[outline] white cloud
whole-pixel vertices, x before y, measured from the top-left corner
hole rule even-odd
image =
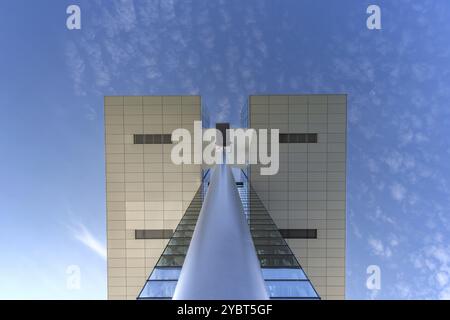
[[[426,250],[426,254],[434,258],[439,262],[447,267],[449,267],[450,263],[450,253],[449,248],[447,248],[440,246],[432,246]]]
[[[83,85],[84,77],[86,66],[82,58],[79,53],[77,46],[72,42],[68,42],[66,49],[66,55],[68,67],[70,71],[70,75],[73,81],[75,94],[81,96],[85,95],[86,93],[82,87]]]
[[[400,282],[395,285],[395,288],[399,296],[404,299],[408,299],[412,297],[412,290],[410,286],[408,284]]]
[[[440,272],[436,274],[436,279],[439,285],[442,287],[448,284],[448,280],[449,280],[448,274],[445,272]]]
[[[390,215],[385,214],[381,208],[380,207],[376,207],[373,217],[371,216],[370,216],[372,219],[381,223],[388,223],[394,225],[395,223],[394,219],[389,216]]]
[[[107,87],[110,84],[112,76],[110,73],[110,68],[108,68],[107,64],[104,60],[104,54],[102,48],[102,46],[98,44],[93,42],[89,43],[87,41],[83,41],[83,48],[89,58],[90,66],[92,70],[95,80],[96,85],[101,88]]]
[[[402,172],[413,169],[416,165],[415,160],[414,158],[406,154],[403,154],[397,151],[393,151],[383,158],[383,160],[392,172],[397,173]]]
[[[79,241],[103,259],[107,260],[106,259],[107,255],[106,246],[91,233],[86,226],[81,223],[78,223],[72,226],[69,226],[73,236]]]
[[[121,0],[117,2],[115,2],[116,15],[115,16],[118,21],[118,24],[127,32],[131,30],[135,27],[136,23],[136,15],[133,1],[131,0]],[[169,1],[164,1],[165,4]]]
[[[430,286],[430,290],[434,294],[436,298],[443,299],[450,299],[450,247],[443,244],[435,244],[426,246],[419,251],[411,255],[412,257],[413,265],[424,278]],[[418,283],[423,283],[422,281]]]
[[[400,202],[403,201],[406,195],[406,190],[404,186],[398,183],[394,183],[390,188],[393,199]]]
[[[98,116],[96,111],[93,107],[89,106],[88,106],[84,109],[86,109],[85,116],[87,120],[92,121],[96,120]]]
[[[388,257],[392,256],[392,251],[389,246],[385,246],[381,240],[371,237],[368,241],[373,253],[373,254],[384,257]]]
[[[394,238],[390,240],[390,245],[393,247],[395,247],[399,245],[399,243],[398,239]]]

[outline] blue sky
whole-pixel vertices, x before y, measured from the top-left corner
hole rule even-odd
[[[250,93],[347,93],[349,101],[348,146],[348,200],[347,297],[353,299],[450,298],[450,147],[449,143],[450,127],[450,3],[446,0],[401,1],[361,0],[327,1],[323,0],[277,1],[250,0],[178,1],[78,1],[16,1],[0,1],[0,282],[0,298],[106,298],[104,154],[102,101],[105,94],[200,94],[214,120],[226,120],[237,124],[239,112]],[[380,5],[382,12],[382,31],[366,29],[366,9],[370,3]],[[80,5],[82,15],[82,30],[66,30],[66,7],[71,4]],[[381,269],[381,291],[366,289],[366,267],[377,264]],[[81,290],[68,290],[66,268],[75,264],[81,269]]]

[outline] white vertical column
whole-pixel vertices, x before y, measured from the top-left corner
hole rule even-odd
[[[261,300],[268,299],[260,266],[247,222],[244,215],[242,205],[231,170],[227,164],[215,166],[208,190],[186,257],[173,298],[177,300],[193,300],[238,299]]]

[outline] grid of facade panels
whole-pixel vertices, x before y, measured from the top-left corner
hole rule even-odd
[[[168,240],[146,235],[159,234],[151,231],[165,230],[164,234],[176,228],[183,214],[191,202],[201,183],[201,165],[174,165],[170,158],[172,144],[162,138],[171,134],[174,129],[185,128],[193,134],[194,121],[201,121],[201,104],[199,96],[107,96],[105,100],[105,132],[108,254],[108,299],[136,299],[145,281],[161,255]],[[140,233],[135,230],[149,230]],[[137,233],[144,236],[136,238]]]
[[[187,252],[198,218],[204,198],[204,189],[202,184],[183,217],[179,223],[172,237],[168,243],[165,249],[137,298],[140,299],[172,299],[175,289]]]
[[[345,218],[346,166],[346,95],[264,95],[260,96],[251,96],[249,102],[249,127],[257,129],[279,129],[282,140],[280,144],[280,169],[277,175],[269,176],[260,176],[260,166],[252,165],[250,169],[251,184],[269,212],[279,229],[304,229],[317,230],[317,239],[286,239],[295,255],[302,265],[322,299],[345,299],[345,238],[346,222]]]
[[[260,262],[262,272],[268,294],[271,299],[320,299],[319,296],[288,245],[282,236],[274,222],[256,193],[248,182],[244,173],[243,182],[238,188],[246,217],[249,224],[250,230],[257,255]]]

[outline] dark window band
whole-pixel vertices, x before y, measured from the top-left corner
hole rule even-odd
[[[172,236],[174,232],[172,229],[155,229],[153,230],[135,230],[135,239],[170,239]]]
[[[282,143],[317,143],[318,141],[318,134],[316,133],[280,133],[279,136],[279,142]]]
[[[171,138],[171,134],[134,134],[134,144],[172,144]]]
[[[279,229],[279,231],[283,237],[283,238],[288,239],[317,239],[317,229]]]

